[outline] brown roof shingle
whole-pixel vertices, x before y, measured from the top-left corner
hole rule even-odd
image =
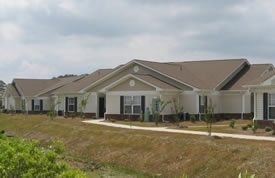
[[[228,60],[217,60],[201,61],[179,62],[162,63],[139,60],[136,61],[153,69],[169,76],[186,84],[199,89],[214,89],[225,80],[236,70],[244,63],[248,63],[246,59],[230,59]]]
[[[77,93],[81,90],[88,86],[94,82],[95,82],[106,75],[112,72],[114,70],[112,69],[100,69],[83,78],[79,80],[68,85],[66,85],[60,88],[53,92],[54,94],[67,93]]]

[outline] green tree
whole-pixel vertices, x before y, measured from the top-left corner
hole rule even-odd
[[[64,177],[71,178],[75,177],[84,178],[85,174],[79,171],[72,170],[68,165],[63,162],[57,160],[57,156],[63,149],[58,147],[60,147],[60,142],[53,144],[46,148],[41,145],[39,141],[26,141],[22,139],[18,138],[9,138],[2,134],[0,136],[0,177],[6,178],[11,177],[34,177],[38,178],[51,177]]]

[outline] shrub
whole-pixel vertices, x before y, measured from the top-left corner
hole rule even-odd
[[[270,127],[265,127],[265,131],[268,132],[272,131],[272,128]]]
[[[190,117],[190,121],[193,123],[195,123],[197,120],[195,115],[193,114],[191,114]]]
[[[116,122],[116,120],[114,119],[110,119],[111,122]]]
[[[275,130],[272,130],[272,135],[275,135]]]
[[[252,123],[248,124],[247,123],[248,128],[252,128]]]
[[[235,123],[236,123],[235,119],[232,119],[229,125],[232,129],[233,128],[235,127]]]
[[[244,125],[246,126],[242,126],[242,130],[247,130],[249,128],[248,125]]]

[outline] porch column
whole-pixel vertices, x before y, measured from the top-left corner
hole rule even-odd
[[[242,96],[242,108],[241,119],[244,119],[245,107],[245,92]]]

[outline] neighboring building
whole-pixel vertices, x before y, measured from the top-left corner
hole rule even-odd
[[[50,93],[57,89],[72,82],[76,81],[82,78],[82,77],[72,77],[53,79],[14,79],[12,83],[8,85],[6,90],[3,96],[4,98],[4,109],[9,110],[7,111],[21,112],[24,110],[29,113],[44,113],[49,112],[53,99]]]
[[[100,117],[120,119],[124,119],[130,117],[137,118],[148,110],[158,110],[159,105],[158,100],[169,101],[174,100],[179,108],[183,108],[183,111],[191,114],[195,114],[199,117],[204,114],[207,107],[212,105],[216,117],[225,119],[228,118],[250,118],[256,108],[254,94],[247,85],[250,85],[253,81],[262,76],[268,76],[273,73],[274,67],[272,64],[250,64],[247,59],[230,59],[226,60],[193,61],[189,62],[169,62],[165,63],[140,60],[133,60],[125,64],[112,69],[98,70],[87,76],[66,82],[62,85],[56,85],[50,83],[54,80],[49,80],[47,86],[42,86],[30,83],[33,80],[14,80],[12,86],[15,88],[10,91],[16,90],[20,99],[25,98],[21,96],[28,96],[28,106],[33,104],[29,102],[34,99],[34,108],[38,109],[47,110],[51,104],[56,104],[56,110],[63,114],[79,113],[82,99],[89,96],[88,103],[84,111],[87,117]],[[174,114],[173,105],[171,102],[162,113],[164,120],[171,120]],[[25,92],[29,91],[28,95],[22,95],[21,86],[30,86]],[[10,99],[10,103],[17,103],[17,96],[15,93],[10,95],[14,99]],[[48,102],[41,104],[39,103],[40,99]],[[30,89],[35,90],[30,93]],[[5,98],[8,99],[8,94]]]

